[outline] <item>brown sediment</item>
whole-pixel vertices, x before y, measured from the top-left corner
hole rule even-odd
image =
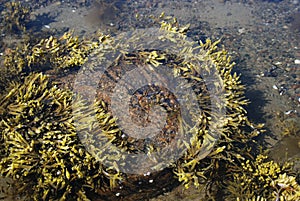
[[[118,12],[121,11],[114,5],[114,1],[110,2],[110,3],[103,1],[99,1],[93,0],[95,1],[92,1],[91,9],[90,9],[88,14],[84,17],[84,20],[92,25],[101,28],[99,27],[104,27],[108,25],[110,25],[110,23],[114,23],[118,16]]]
[[[292,17],[291,26],[292,27],[290,27],[292,31],[294,31],[300,33],[300,12],[295,12],[297,13],[292,14],[291,19]]]

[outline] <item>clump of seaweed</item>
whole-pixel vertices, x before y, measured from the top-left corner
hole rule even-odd
[[[9,33],[17,33],[17,34],[25,31],[26,29],[26,25],[29,21],[30,19],[30,15],[31,9],[22,5],[21,2],[7,2],[5,5],[6,8],[2,11],[3,25],[5,30]]]
[[[4,65],[0,79],[0,87],[1,91],[5,91],[7,87],[7,80],[15,80],[31,72],[43,72],[54,69],[55,71],[59,71],[69,69],[73,67],[81,66],[87,59],[88,55],[92,50],[109,41],[109,36],[102,34],[97,34],[96,38],[90,40],[84,39],[79,39],[78,36],[73,36],[71,32],[67,32],[59,38],[51,36],[48,38],[42,40],[36,44],[32,45],[29,43],[21,44],[14,49],[10,49],[4,56]]]
[[[20,47],[18,47],[10,52],[5,57],[5,63],[6,68],[11,69],[11,68],[19,74],[23,72],[42,71],[53,69],[59,69],[73,67],[82,65],[87,59],[88,54],[94,49],[98,47],[100,43],[107,39],[107,36],[103,35],[99,35],[95,41],[90,40],[80,39],[76,36],[72,36],[72,32],[67,32],[59,38],[51,36],[49,38],[43,39],[37,44],[33,45],[25,44]]]
[[[292,168],[293,164],[289,162],[285,162],[284,164],[280,164],[268,159],[266,155],[259,154],[254,161],[249,159],[241,163],[241,168],[236,168],[234,172],[230,174],[233,178],[226,182],[227,184],[227,189],[229,193],[228,197],[229,199],[246,200],[274,200],[278,201],[282,200],[291,201],[295,201],[299,199],[300,191],[300,185],[297,184],[295,176],[293,174]]]
[[[168,166],[179,181],[188,189],[191,184],[200,188],[201,184],[206,184],[208,189],[215,183],[219,182],[224,169],[235,166],[236,161],[240,161],[244,159],[242,150],[247,142],[251,142],[253,138],[263,132],[263,124],[255,125],[248,120],[244,106],[248,104],[248,100],[244,96],[244,88],[238,74],[231,72],[234,65],[224,48],[218,47],[220,41],[213,42],[209,39],[204,42],[193,42],[186,40],[186,33],[188,29],[188,25],[180,27],[176,19],[162,14],[160,19],[156,19],[161,25],[158,36],[150,38],[153,48],[143,48],[140,38],[148,33],[134,33],[125,40],[134,45],[131,52],[127,45],[117,41],[111,47],[112,51],[120,47],[122,53],[108,69],[99,82],[98,97],[101,109],[97,115],[100,123],[100,132],[91,132],[95,135],[89,136],[86,130],[83,139],[89,152],[93,153],[101,161],[112,161],[111,166],[115,165],[114,170],[129,168],[141,168],[144,164],[127,164],[126,159],[119,157],[118,163],[114,163],[116,156],[121,156],[125,153],[144,153],[149,159],[154,161],[157,153],[162,158],[170,157],[169,152],[164,150],[164,146],[170,145],[173,139],[171,134],[180,135],[177,128],[182,127],[184,136],[189,136],[188,140],[183,136],[179,136],[181,140],[171,149],[186,150],[178,160]],[[111,99],[107,98],[112,92],[116,85],[116,81],[120,80],[125,72],[132,70],[133,66],[147,70],[155,71],[166,66],[172,70],[172,76],[188,80],[189,84],[180,87],[187,90],[190,86],[195,91],[201,112],[191,111],[192,105],[187,105],[190,115],[194,117],[192,122],[187,122],[179,116],[175,125],[169,121],[165,124],[164,131],[152,139],[142,140],[129,137],[119,124],[116,117],[112,116],[111,105]],[[163,89],[156,86],[149,86],[150,90],[160,89],[160,95],[151,91],[151,94],[157,94],[153,97],[144,102],[142,96],[147,96],[148,92],[137,94],[136,100],[139,108],[144,108],[143,111],[147,113],[151,105],[159,105],[175,117],[177,114],[171,103],[167,107],[160,102],[162,94],[166,94],[169,99],[165,98],[168,102],[176,104],[168,93],[162,93]],[[214,95],[219,96],[218,104],[212,106],[210,92],[204,84],[213,85],[215,88]],[[166,40],[176,48],[161,50],[154,49]],[[201,76],[206,74],[218,77],[218,81],[210,83]],[[107,53],[100,52],[100,61]],[[117,146],[106,146],[108,141]],[[143,43],[148,40],[143,37]],[[219,112],[225,108],[225,113]],[[159,169],[161,164],[154,167]],[[129,88],[132,83],[127,83]],[[132,113],[139,111],[134,109]],[[174,49],[179,51],[174,53]]]
[[[300,196],[300,185],[297,183],[296,178],[295,176],[287,175],[285,172],[284,174],[280,174],[278,178],[273,181],[272,180],[271,186],[275,189],[273,192],[273,197],[280,201],[283,200],[291,201],[295,201],[299,200]]]
[[[67,90],[62,90],[51,84],[47,77],[41,73],[33,73],[26,77],[23,83],[14,83],[13,87],[6,96],[2,98],[0,111],[1,117],[1,121],[0,125],[1,131],[0,137],[1,147],[0,172],[3,176],[11,178],[16,181],[18,193],[31,200],[69,200],[73,199],[88,200],[86,196],[86,192],[92,191],[96,188],[100,188],[102,180],[100,176],[101,172],[101,165],[87,152],[81,144],[76,134],[76,130],[72,122],[72,99],[73,97],[71,92]]]
[[[300,126],[296,119],[297,118],[288,118],[284,120],[282,120],[284,121],[279,123],[282,123],[282,131],[283,129],[282,135],[285,136],[290,136],[292,135],[297,136],[300,132]]]
[[[278,120],[278,126],[281,131],[281,135],[284,136],[296,136],[299,134],[300,130],[300,126],[298,122],[297,123],[297,118],[290,114],[291,111],[290,111],[285,114],[284,112],[279,112],[276,116]]]

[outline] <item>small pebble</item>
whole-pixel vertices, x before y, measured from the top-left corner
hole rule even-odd
[[[275,85],[273,85],[273,89],[278,90],[278,87]]]
[[[283,29],[288,29],[289,27],[285,25],[284,24]]]
[[[293,62],[295,62],[295,64],[300,64],[300,59],[297,59]]]
[[[152,173],[148,172],[144,174],[144,176],[148,176]]]
[[[148,183],[153,183],[153,179],[152,179],[148,181],[150,182]]]
[[[50,26],[48,25],[44,25],[45,28],[50,29]]]
[[[277,61],[279,62],[274,63],[274,65],[281,65],[283,63],[281,62]]]
[[[297,111],[295,110],[289,110],[283,113],[287,115],[294,113],[297,113]]]
[[[246,29],[244,28],[239,28],[238,31],[241,35],[242,34],[246,32]]]

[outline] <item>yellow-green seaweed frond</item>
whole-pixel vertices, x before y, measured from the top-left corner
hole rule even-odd
[[[75,195],[84,199],[82,192],[89,191],[93,191],[102,185],[102,179],[98,178],[101,172],[101,166],[90,154],[86,152],[79,140],[76,133],[76,129],[73,123],[73,108],[81,105],[75,103],[72,106],[73,99],[73,95],[70,91],[61,89],[51,83],[46,75],[39,73],[33,73],[26,77],[23,83],[16,85],[4,98],[1,105],[0,140],[2,150],[0,162],[0,174],[4,176],[9,177],[16,181],[18,192],[22,193],[30,200],[68,200]]]
[[[7,2],[5,5],[6,8],[2,12],[3,20],[3,24],[4,28],[7,32],[14,33],[24,32],[26,29],[26,23],[28,23],[30,18],[30,11],[31,9],[22,5],[20,1],[14,2]]]
[[[241,170],[233,174],[233,180],[227,182],[227,189],[229,192],[228,198],[238,198],[242,200],[249,199],[257,195],[264,198],[268,200],[276,199],[281,200],[280,197],[284,197],[284,200],[294,201],[299,194],[299,186],[295,180],[295,177],[289,174],[292,174],[292,163],[286,162],[282,164],[277,163],[272,160],[268,159],[268,157],[260,154],[256,157],[255,161],[249,160],[245,160],[241,165]]]

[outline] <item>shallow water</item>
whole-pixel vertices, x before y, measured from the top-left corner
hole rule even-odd
[[[300,169],[299,163],[295,159],[300,157],[300,126],[299,122],[300,90],[300,27],[299,22],[300,4],[298,0],[267,1],[257,0],[189,0],[175,1],[171,0],[161,1],[156,0],[116,1],[86,1],[82,0],[72,1],[53,1],[24,2],[25,5],[32,6],[33,10],[26,28],[47,37],[53,35],[58,37],[68,30],[74,30],[74,34],[83,37],[89,37],[98,30],[116,36],[126,33],[135,29],[147,29],[153,26],[148,15],[159,16],[163,11],[167,15],[175,16],[181,24],[190,24],[188,36],[191,40],[203,40],[207,38],[214,40],[221,39],[221,45],[224,45],[235,64],[234,71],[241,74],[241,79],[246,88],[246,97],[252,102],[247,106],[248,116],[255,123],[265,123],[266,131],[260,138],[264,145],[269,151],[269,155],[275,160],[281,162],[288,160],[296,161],[296,170]],[[185,190],[180,186],[152,200],[199,200],[202,193],[194,189]],[[5,26],[2,21],[1,32],[1,57],[22,40],[19,36],[4,32]],[[4,6],[5,1],[1,1],[0,8],[5,13]]]

